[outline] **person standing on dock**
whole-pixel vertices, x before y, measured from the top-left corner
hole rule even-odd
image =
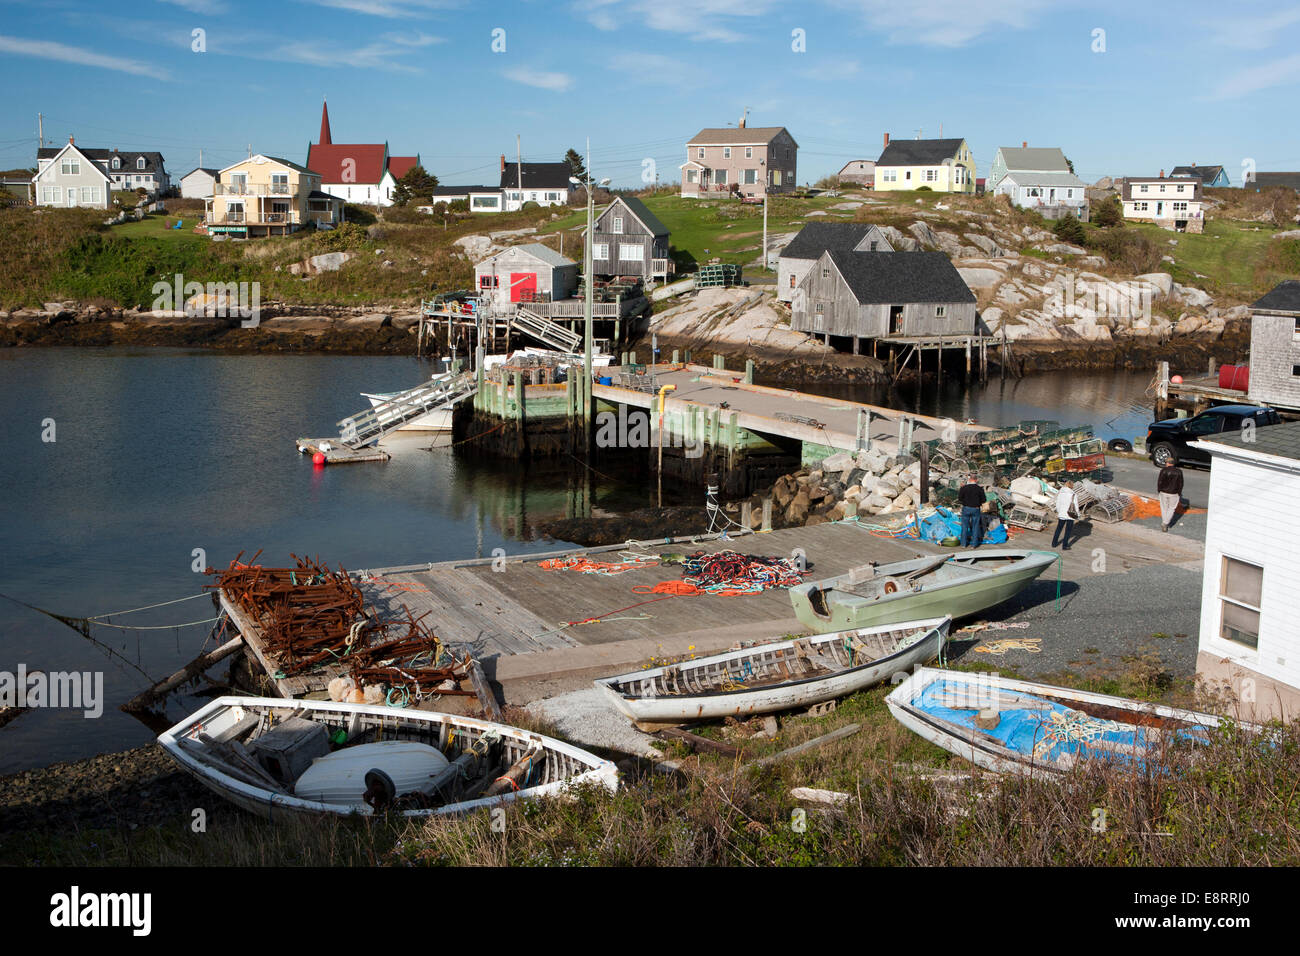
[[[983,533],[982,507],[986,499],[986,494],[978,482],[975,474],[968,474],[967,483],[961,487],[958,493],[958,501],[962,505],[960,547],[978,548],[982,542]]]
[[[1172,457],[1160,471],[1157,478],[1157,488],[1161,512],[1163,532],[1168,532],[1173,522],[1177,509],[1180,505],[1184,482],[1183,472]]]
[[[1074,518],[1071,512],[1074,505],[1075,494],[1073,481],[1067,480],[1062,484],[1056,499],[1056,509],[1058,522],[1053,535],[1052,546],[1056,547],[1059,541],[1062,550],[1070,550],[1069,536],[1074,524]]]

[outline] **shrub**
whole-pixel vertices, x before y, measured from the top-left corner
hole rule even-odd
[[[1122,205],[1117,195],[1111,195],[1094,205],[1091,214],[1091,222],[1098,227],[1107,228],[1119,225],[1123,222]]]
[[[316,249],[322,251],[336,251],[353,249],[362,245],[367,238],[366,229],[358,223],[349,221],[337,225],[334,229],[317,233],[311,240],[312,246]]]
[[[919,191],[924,191],[929,192],[933,191],[931,187],[923,185],[918,187],[917,187],[916,191],[921,192]]]
[[[1116,230],[1096,230],[1086,236],[1088,246],[1102,253],[1111,262],[1135,274],[1149,273],[1159,270],[1162,262],[1162,251],[1159,245],[1148,237],[1135,232]]]
[[[1065,242],[1081,245],[1085,242],[1086,234],[1083,226],[1079,220],[1071,214],[1066,214],[1054,224],[1053,231],[1058,238]]]

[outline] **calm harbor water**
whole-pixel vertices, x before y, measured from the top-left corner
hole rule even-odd
[[[0,352],[0,488],[0,593],[68,616],[98,615],[196,594],[209,578],[192,570],[195,549],[203,549],[209,566],[225,566],[238,552],[262,549],[265,563],[288,563],[290,551],[354,569],[486,555],[499,546],[511,554],[551,549],[556,543],[534,539],[533,521],[594,509],[620,512],[652,501],[645,474],[605,477],[588,489],[572,467],[540,472],[468,463],[423,437],[400,442],[391,462],[317,469],[293,447],[295,437],[329,434],[335,421],[364,407],[358,392],[397,390],[430,374],[416,359],[389,357],[227,355],[179,350],[18,349]],[[157,734],[117,707],[150,683],[137,666],[155,680],[180,668],[198,652],[208,626],[131,631],[92,627],[98,646],[52,618],[0,599],[0,670],[103,671],[103,716],[86,720],[78,710],[34,710],[0,729],[0,773],[147,743]],[[1146,374],[1056,374],[968,391],[952,381],[943,392],[895,396],[913,410],[1000,425],[1031,417],[1093,423],[1102,437],[1137,435],[1147,423]],[[204,598],[111,621],[157,627],[212,617],[211,603]],[[201,698],[183,696],[170,699],[166,715],[174,720],[196,707]],[[888,404],[888,396],[841,388],[837,395]],[[55,442],[41,440],[52,418]]]

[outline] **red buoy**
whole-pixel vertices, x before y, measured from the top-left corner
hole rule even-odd
[[[318,451],[312,456],[313,465],[322,466],[326,464],[326,457],[324,453]]]
[[[1175,385],[1183,383],[1183,377],[1180,375],[1173,375],[1170,379],[1171,384],[1175,384]]]

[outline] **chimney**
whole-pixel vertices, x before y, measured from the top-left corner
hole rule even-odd
[[[738,124],[738,128],[742,128],[742,129],[746,127],[746,116],[742,116]]]
[[[69,144],[74,145],[75,145],[75,139],[74,137],[70,135],[69,138]]]
[[[1022,148],[1027,148],[1027,141],[1022,141]]]
[[[884,147],[888,147],[890,140],[890,134],[887,132],[885,132],[883,138],[883,143]]]
[[[1164,177],[1165,179],[1165,172],[1162,167],[1159,173],[1159,178],[1163,179]]]
[[[504,172],[506,168],[506,162],[504,154],[500,154],[500,171]]]

